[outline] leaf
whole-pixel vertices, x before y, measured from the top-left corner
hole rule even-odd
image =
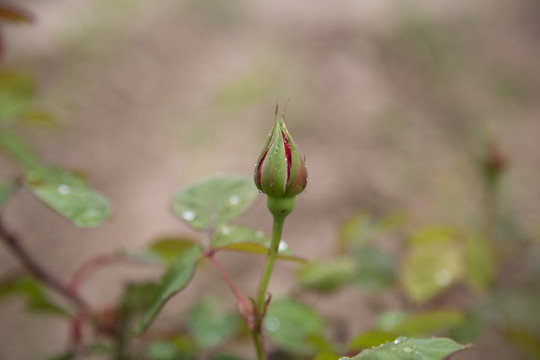
[[[210,358],[210,360],[242,360],[244,359],[235,355],[221,354],[219,355],[215,355]]]
[[[409,316],[392,330],[399,334],[408,336],[423,335],[427,335],[439,331],[446,331],[453,327],[458,326],[464,323],[465,317],[461,312],[449,310],[437,310],[426,313]]]
[[[367,244],[375,232],[372,220],[367,214],[362,213],[358,213],[349,218],[340,226],[339,237],[340,248],[346,250],[359,246],[363,246]]]
[[[185,288],[190,281],[194,273],[197,264],[203,252],[202,246],[194,246],[179,255],[170,265],[167,270],[158,283],[152,294],[150,304],[147,309],[143,312],[142,318],[136,329],[136,333],[140,334],[148,328],[161,309],[170,298]]]
[[[123,322],[126,327],[130,325],[131,320],[146,310],[150,306],[153,299],[152,295],[156,290],[157,285],[155,283],[148,282],[128,284],[126,285],[122,298],[119,302],[119,307],[118,308],[121,318],[121,322]]]
[[[25,297],[28,309],[34,312],[52,314],[66,316],[70,316],[69,312],[59,305],[54,302],[43,290],[40,284],[33,278],[29,276],[23,276],[4,284],[0,289],[0,300],[10,295],[20,295]]]
[[[298,271],[297,275],[300,285],[306,289],[326,293],[334,291],[340,288],[349,282],[353,277],[357,268],[356,264],[351,258],[343,257],[331,261],[323,262],[313,262],[303,267]]]
[[[384,331],[389,332],[393,331],[396,327],[402,323],[409,316],[407,312],[401,311],[387,311],[380,314],[377,319],[377,328]]]
[[[169,263],[178,256],[184,251],[190,248],[197,243],[195,240],[186,237],[178,236],[172,236],[159,239],[150,245],[149,249],[150,253],[155,255]]]
[[[262,231],[246,227],[226,224],[217,228],[211,240],[212,247],[217,248],[222,248],[235,243],[254,243],[266,246],[270,245],[270,238],[266,237]]]
[[[355,284],[365,290],[378,290],[386,288],[394,283],[396,271],[394,261],[390,256],[371,246],[367,246],[354,250],[352,253],[356,261],[359,265],[357,274],[355,276]]]
[[[237,313],[227,312],[223,312],[220,306],[220,302],[214,298],[207,298],[196,305],[190,310],[187,316],[187,324],[196,343],[201,349],[207,349],[225,341],[235,335],[239,330],[242,324],[242,319]]]
[[[4,72],[0,72],[0,124],[10,124],[16,122],[19,115],[24,111],[32,104],[35,93],[34,81],[31,76],[21,73],[2,71]],[[0,4],[0,18],[2,9]]]
[[[325,350],[317,354],[317,356],[313,359],[316,360],[336,360],[338,357],[338,355],[333,352]]]
[[[357,350],[369,348],[392,340],[396,338],[395,333],[376,329],[374,329],[365,332],[357,336],[350,342],[349,347],[350,350]]]
[[[37,108],[30,108],[23,111],[20,115],[20,121],[25,124],[50,128],[57,128],[61,126],[61,124],[55,116],[51,112]]]
[[[529,355],[531,359],[540,359],[540,335],[533,333],[529,330],[520,328],[511,328],[513,327],[505,329],[504,334],[514,345]]]
[[[212,246],[218,250],[225,250],[243,252],[249,253],[257,255],[267,256],[270,243],[270,239],[264,235],[262,231],[240,226],[224,224],[217,228],[215,233],[211,240]],[[294,256],[285,241],[281,240],[278,252],[278,259],[295,261],[305,263],[304,259]]]
[[[179,358],[178,350],[175,345],[170,342],[164,341],[156,341],[149,344],[144,350],[145,358],[152,360],[175,360]]]
[[[0,209],[1,209],[10,196],[18,187],[18,185],[16,179],[12,178],[8,178],[8,179],[1,182],[0,183]]]
[[[492,247],[487,238],[481,237],[474,237],[472,236],[467,239],[466,248],[467,280],[474,288],[480,291],[487,291],[492,283],[495,275],[495,261]]]
[[[323,336],[324,327],[324,323],[322,319],[312,308],[305,304],[297,301],[282,298],[274,300],[270,303],[263,325],[269,339],[278,346],[292,353],[306,355],[313,354],[316,350],[316,346],[309,339]]]
[[[261,256],[268,256],[268,248],[256,243],[235,243],[230,245],[220,248],[220,250],[234,251],[239,252],[248,253]],[[278,253],[277,258],[281,260],[297,262],[298,263],[306,264],[307,260],[303,258],[292,255],[286,255],[282,253]]]
[[[99,193],[87,187],[84,181],[73,173],[65,170],[51,167],[39,167],[28,172],[26,176],[26,184],[35,196],[54,210],[71,221],[78,227],[82,228],[98,226],[109,214],[109,205],[107,200]]]
[[[349,251],[355,249],[361,248],[367,245],[378,236],[387,232],[395,229],[405,223],[406,219],[405,215],[400,213],[390,214],[380,219],[374,219],[369,215],[365,213],[356,213],[343,222],[339,231],[339,247],[340,251]]]
[[[462,345],[457,343],[450,339],[444,338],[418,339],[409,339],[402,337],[395,340],[373,348],[365,350],[355,357],[343,357],[338,360],[443,360],[457,352],[471,347],[471,345]]]
[[[258,192],[251,177],[240,176],[236,175],[225,175],[210,177],[177,192],[173,199],[172,206],[173,213],[183,219],[194,228],[200,230],[215,229],[220,225],[235,219],[257,198]]]
[[[25,170],[29,170],[38,166],[39,164],[39,159],[33,150],[19,137],[13,132],[4,129],[0,131],[0,150],[4,152],[9,158],[20,166]]]
[[[449,287],[461,279],[464,274],[464,258],[461,244],[453,240],[456,236],[449,229],[430,229],[414,234],[410,240],[411,243],[407,251],[402,267],[402,283],[410,299],[417,303],[424,303],[443,292]]]
[[[477,339],[482,335],[486,325],[486,321],[485,316],[482,315],[480,309],[469,309],[467,313],[463,322],[453,327],[449,332],[449,336],[455,340],[459,342],[469,342],[473,341]]]

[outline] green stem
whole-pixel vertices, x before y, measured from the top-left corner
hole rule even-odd
[[[269,252],[259,285],[256,301],[256,310],[258,315],[263,315],[265,304],[268,286],[273,270],[277,256],[280,241],[282,236],[282,232],[285,216],[274,215],[272,238]]]
[[[269,210],[273,216],[273,226],[271,242],[268,254],[262,275],[260,281],[256,299],[254,312],[255,320],[255,324],[252,330],[251,329],[254,344],[256,348],[257,356],[257,360],[267,360],[267,356],[264,349],[262,326],[266,310],[267,302],[267,290],[277,257],[279,246],[281,240],[283,227],[285,219],[294,209],[296,202],[296,197],[282,198],[275,198],[267,196],[267,205]]]
[[[253,330],[252,332],[252,336],[254,344],[256,349],[257,357],[258,360],[267,360],[267,357],[265,352],[263,343],[262,338],[262,333],[259,331]]]

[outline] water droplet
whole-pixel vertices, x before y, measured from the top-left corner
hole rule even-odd
[[[182,218],[187,221],[192,221],[195,217],[196,215],[194,211],[188,210],[186,210],[182,212],[181,215]]]
[[[434,279],[436,284],[440,286],[446,286],[450,284],[452,282],[453,278],[452,274],[449,271],[445,269],[441,269],[434,274]]]
[[[271,332],[275,332],[276,331],[280,328],[280,322],[278,318],[274,317],[267,317],[264,321],[264,325],[267,330]]]
[[[410,353],[414,350],[412,348],[407,346],[408,347],[404,347],[403,350],[403,351],[407,353]]]
[[[398,338],[394,340],[394,344],[399,344],[401,342],[400,338]]]
[[[261,239],[264,235],[265,234],[261,231],[259,230],[255,232],[255,236],[257,239]]]
[[[224,235],[229,235],[231,233],[231,229],[227,226],[223,226],[221,229],[221,233]]]
[[[274,187],[275,185],[274,181],[273,183],[272,181],[270,184],[270,187]]]
[[[64,195],[70,194],[71,190],[70,186],[66,185],[67,184],[63,184],[59,186],[57,190],[59,194]]]
[[[278,246],[278,251],[281,252],[287,250],[289,248],[287,243],[282,239],[281,240]]]
[[[238,196],[234,195],[230,196],[228,200],[229,204],[234,205],[238,205],[240,201],[240,198]]]

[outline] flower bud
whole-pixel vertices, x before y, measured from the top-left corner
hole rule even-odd
[[[284,121],[284,115],[279,119],[276,106],[276,117],[275,122],[269,137],[262,151],[256,166],[254,178],[257,188],[270,197],[279,198],[283,198],[296,196],[304,190],[307,184],[307,169],[305,163],[305,159],[300,155],[292,138],[286,128]]]

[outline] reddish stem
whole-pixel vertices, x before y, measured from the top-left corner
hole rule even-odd
[[[96,271],[102,267],[111,263],[123,260],[116,254],[106,254],[102,255],[99,255],[95,257],[88,260],[79,267],[72,276],[69,287],[72,291],[77,291],[81,285],[83,283]]]
[[[67,286],[57,277],[50,273],[37,263],[21,244],[18,237],[14,234],[8,231],[5,227],[1,217],[0,218],[0,237],[9,249],[20,261],[25,268],[35,277],[45,285],[68,299],[78,307],[81,309],[88,309],[88,305],[77,293],[73,291]]]
[[[207,251],[206,256],[210,261],[218,270],[223,278],[226,282],[236,298],[238,302],[238,306],[241,313],[245,321],[248,328],[252,329],[254,325],[255,321],[253,307],[241,294],[238,289],[229,275],[218,260],[214,256],[214,251]]]

